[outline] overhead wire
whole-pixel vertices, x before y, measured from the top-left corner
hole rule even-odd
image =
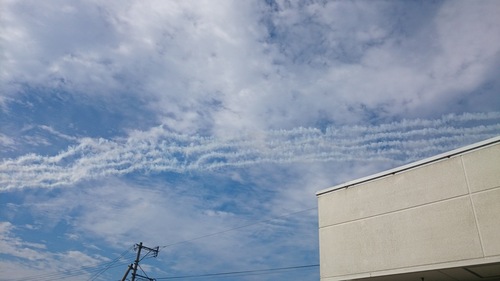
[[[117,263],[134,247],[131,246],[115,259],[109,262],[94,266],[87,266],[63,272],[58,272],[36,275],[16,279],[12,281],[27,281],[36,280],[40,281],[51,280],[58,280],[70,277],[87,274],[91,272],[96,272],[86,281],[93,281],[109,269],[128,264],[129,262],[123,262]],[[160,246],[159,249],[163,249],[169,247],[202,239],[237,230],[263,223],[270,222],[274,220],[290,216],[296,214],[302,213],[318,209],[314,206],[313,208],[309,208],[261,220],[235,227],[212,233],[207,234],[176,242]],[[276,269],[269,269],[265,271],[274,270],[284,270],[289,268],[280,268]],[[223,275],[230,274],[237,274],[235,273],[219,273]],[[145,259],[149,253],[140,259]],[[164,278],[155,278],[158,279],[166,279]]]
[[[142,260],[148,258],[146,257],[151,258],[153,257],[151,256],[149,256],[151,252],[152,251],[148,251],[139,261],[139,262],[142,261]]]
[[[146,278],[150,279],[148,275],[147,274],[140,265],[139,263],[138,266]]]
[[[101,270],[102,265],[98,266],[90,267],[83,267],[76,269],[72,270],[55,272],[43,274],[29,276],[28,278],[24,277],[13,279],[9,279],[10,281],[33,280],[42,281],[55,280],[59,280],[82,275],[85,275],[89,273]],[[118,267],[129,263],[122,262],[110,267],[111,268]]]
[[[314,265],[306,265],[289,267],[275,268],[259,270],[252,270],[229,272],[215,273],[195,275],[177,276],[154,278],[157,280],[180,279],[194,278],[203,277],[207,277],[207,278],[219,276],[232,276],[241,274],[252,275],[256,275],[273,273],[278,271],[307,268],[316,267],[320,265],[316,264]],[[263,223],[271,222],[271,221],[297,214],[306,212],[318,209],[315,207],[300,210],[265,219],[259,220],[243,225],[204,235],[181,241],[180,241],[158,247],[162,249],[172,246],[190,242],[217,235],[241,229]]]
[[[176,276],[158,277],[154,279],[159,280],[163,280],[184,279],[199,278],[203,277],[207,278],[216,277],[227,277],[242,276],[253,275],[270,274],[275,273],[281,271],[304,269],[319,267],[319,264],[311,264],[309,265],[303,265],[286,267],[272,268],[265,269],[247,270],[240,271],[224,272],[192,275]]]
[[[69,277],[74,277],[82,275],[85,275],[89,272],[81,272],[79,273],[67,274],[63,274],[54,278],[48,279],[43,279],[44,281],[53,280],[63,280],[68,278]],[[125,262],[118,263],[108,268],[109,269],[118,267],[130,264],[127,262],[129,261]],[[42,281],[41,279],[40,281]]]
[[[39,281],[52,280],[58,280],[66,278],[71,277],[88,274],[89,273],[99,272],[107,268],[108,269],[116,267],[121,266],[123,262],[117,263],[121,260],[125,259],[126,253],[133,247],[131,247],[128,249],[118,257],[111,261],[90,266],[84,266],[72,269],[62,271],[40,274],[33,275],[14,279],[11,279],[11,281],[30,281],[35,280]]]
[[[314,208],[310,208],[297,211],[270,218],[256,221],[255,222],[239,226],[208,234],[176,242],[161,246],[158,248],[162,249],[176,245],[190,242],[217,235],[237,230],[255,225],[272,221],[278,219],[290,216],[296,214],[305,212],[313,210],[317,210],[317,207],[312,207]]]
[[[96,273],[87,280],[89,281],[93,281],[95,280],[117,262],[130,251],[133,247],[134,246],[131,246],[120,255],[116,258],[100,271]]]

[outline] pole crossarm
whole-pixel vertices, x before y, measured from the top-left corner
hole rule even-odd
[[[132,276],[131,281],[135,281],[137,277],[138,278],[144,280],[155,281],[155,279],[144,276],[137,273],[137,269],[140,267],[139,264],[142,259],[151,253],[153,257],[157,257],[159,252],[159,246],[152,248],[144,246],[142,242],[140,242],[134,246],[134,249],[137,250],[137,254],[134,263],[130,264],[127,269],[121,281],[125,281],[130,271],[132,271]],[[141,258],[141,253],[144,250],[148,252]]]
[[[159,252],[159,246],[153,248],[145,247],[147,246],[142,246],[142,249],[147,250],[148,250],[148,255],[151,252],[153,257],[157,257]],[[137,244],[136,246],[138,246]]]

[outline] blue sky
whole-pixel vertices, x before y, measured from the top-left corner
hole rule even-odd
[[[500,28],[499,1],[292,1],[278,0],[218,1],[57,1],[0,0],[0,59],[0,280],[119,280],[135,256],[132,246],[141,241],[149,247],[161,246],[160,255],[140,262],[148,277],[157,278],[319,264],[315,191],[500,135]],[[318,266],[255,275],[213,276],[209,280],[319,280]]]

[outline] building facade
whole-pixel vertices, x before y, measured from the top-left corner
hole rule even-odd
[[[414,280],[418,281],[449,280],[500,280],[500,137],[498,137],[371,176],[353,181],[318,192],[320,257],[321,281],[348,280]]]

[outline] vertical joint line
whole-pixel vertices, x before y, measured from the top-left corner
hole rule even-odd
[[[474,217],[474,221],[478,235],[483,257],[485,257],[485,252],[483,244],[481,232],[479,228],[477,215],[474,203],[472,199],[472,195],[471,191],[468,177],[466,168],[463,160],[463,156],[460,156],[460,158],[465,178],[468,191],[468,196],[471,204]]]

